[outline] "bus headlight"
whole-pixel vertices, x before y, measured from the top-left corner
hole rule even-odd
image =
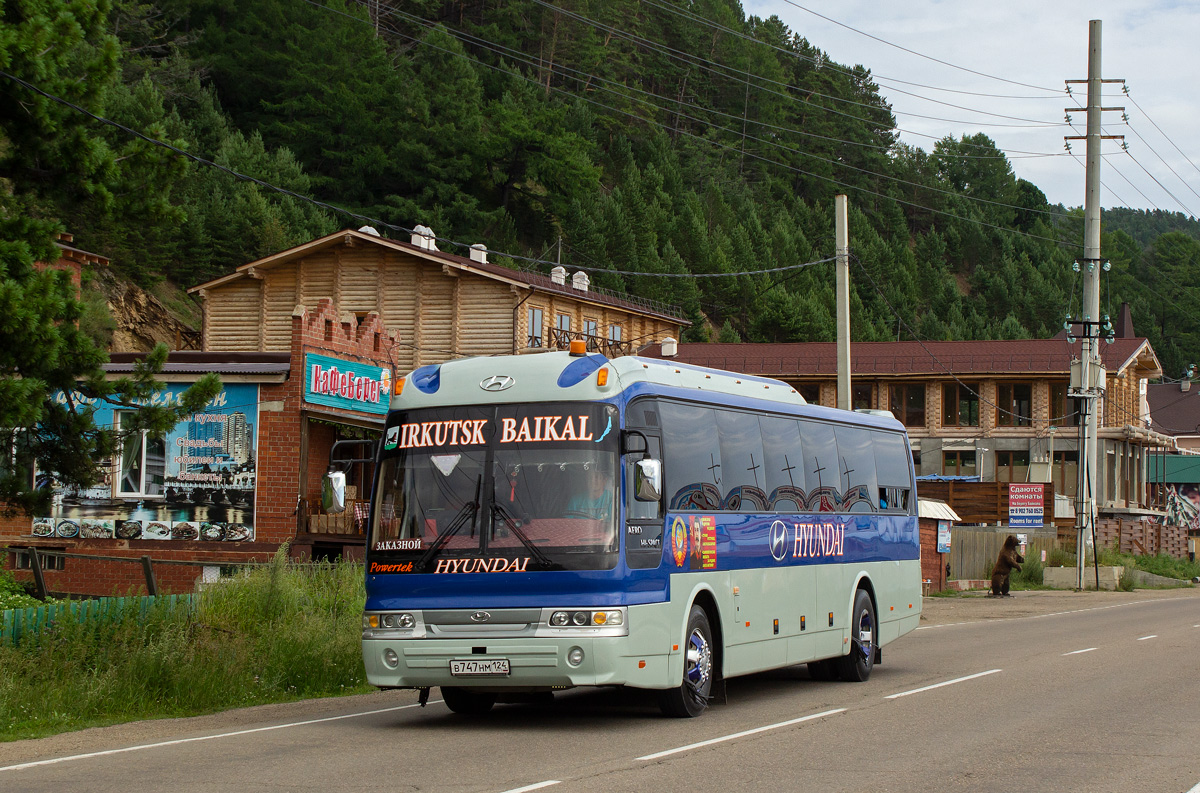
[[[556,628],[603,628],[624,626],[624,614],[622,610],[571,610],[553,611],[547,621],[548,626]]]
[[[549,622],[551,626],[559,627],[566,626],[570,619],[569,613],[564,611],[554,612]]]
[[[411,629],[415,624],[415,620],[412,614],[406,613],[400,613],[396,614],[383,614],[380,621],[383,628],[388,629]]]

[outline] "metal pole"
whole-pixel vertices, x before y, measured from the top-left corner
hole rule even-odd
[[[1077,505],[1078,527],[1077,550],[1077,587],[1082,590],[1084,585],[1086,539],[1094,537],[1096,514],[1096,492],[1098,453],[1098,429],[1100,418],[1100,392],[1103,387],[1099,351],[1099,324],[1099,314],[1100,258],[1100,188],[1102,100],[1101,38],[1102,24],[1100,20],[1090,20],[1089,25],[1089,44],[1086,147],[1083,300],[1082,368],[1080,387],[1088,404],[1084,426],[1081,431],[1080,484]]]
[[[851,410],[850,336],[847,199],[846,195],[835,195],[836,286],[837,385],[837,408]]]

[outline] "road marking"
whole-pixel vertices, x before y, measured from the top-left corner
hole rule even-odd
[[[231,737],[327,722],[396,711],[420,706],[418,702],[413,704],[308,720],[190,738],[185,738],[88,753],[60,757],[0,767],[0,772],[17,770],[60,763],[75,760],[79,760],[169,746]],[[430,702],[438,702],[442,700],[430,700]]]
[[[1150,603],[1164,602],[1165,599],[1151,599],[1148,600],[1102,606],[1035,615],[1026,615],[1013,617],[982,620],[967,621],[937,625],[919,626],[916,631],[968,625],[978,625],[985,622],[990,623],[1026,619],[1036,619],[1096,611]],[[1200,627],[1199,624],[1192,627]]]
[[[1200,793],[1200,782],[1186,792],[1188,793]],[[1198,626],[1193,627],[1200,627],[1200,625],[1196,625]]]
[[[768,731],[844,712],[847,708],[838,708],[778,723],[752,729],[733,734],[643,756],[635,758],[640,761],[652,760],[674,754],[679,753]]]
[[[1137,641],[1142,641],[1150,639],[1157,638],[1157,635],[1149,635],[1138,638]]]
[[[1099,648],[1091,647],[1093,648],[1088,648],[1064,653],[1061,655],[1066,656],[1085,653],[1093,651]]]
[[[995,669],[935,684],[912,690],[886,696],[885,699],[894,699],[954,684],[997,673],[1003,671],[1000,669]]]
[[[525,793],[555,785],[560,784],[561,780],[550,780],[542,782],[508,790],[502,793]]]

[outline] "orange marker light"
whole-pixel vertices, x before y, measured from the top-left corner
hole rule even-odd
[[[679,647],[679,645],[678,644],[674,644],[672,647],[672,651],[678,651]]]
[[[644,669],[647,663],[643,660],[639,660],[638,664],[638,668],[640,669]]]
[[[609,370],[605,367],[598,370],[597,375],[597,386],[602,387],[607,385],[608,381]]]
[[[750,626],[750,622],[748,621],[746,621],[745,624],[746,627],[748,627]]]
[[[402,377],[396,379],[394,389],[395,396],[399,396],[401,395],[406,383],[406,378]]]

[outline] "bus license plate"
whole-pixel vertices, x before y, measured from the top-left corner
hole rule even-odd
[[[497,659],[479,659],[461,660],[451,659],[450,664],[451,674],[455,676],[501,676],[510,674],[510,664],[508,659],[504,658]]]

